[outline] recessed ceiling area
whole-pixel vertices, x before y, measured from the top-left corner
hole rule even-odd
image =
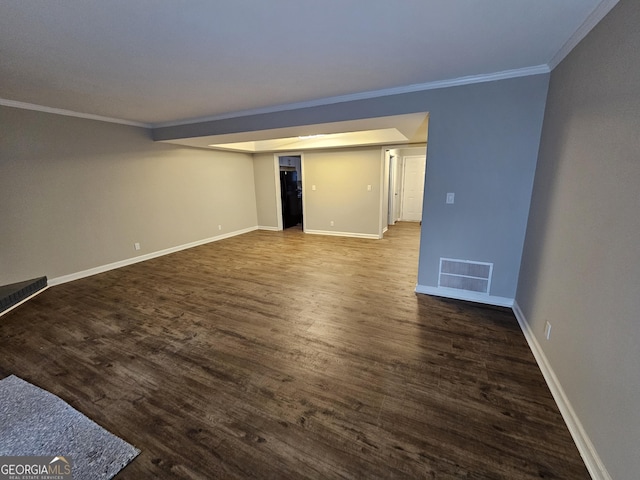
[[[169,140],[163,142],[193,147],[250,153],[295,151],[382,145],[397,145],[422,144],[427,142],[429,113],[422,113],[390,116],[348,121],[309,125],[258,131]]]
[[[292,150],[298,150],[321,149],[356,146],[405,143],[409,140],[395,128],[387,129],[371,130],[330,134],[323,134],[286,138],[232,143],[213,145],[209,145],[210,148],[237,151],[249,153],[262,152],[272,152]]]

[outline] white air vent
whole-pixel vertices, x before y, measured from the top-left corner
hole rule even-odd
[[[457,259],[441,258],[440,262],[438,287],[443,287],[489,294],[493,267],[493,263],[479,262]]]

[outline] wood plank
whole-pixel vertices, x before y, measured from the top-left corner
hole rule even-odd
[[[62,397],[81,412],[142,450],[142,454],[118,475],[118,479],[166,478],[293,479],[427,478],[524,479],[543,478],[586,479],[590,478],[511,311],[415,294],[420,226],[401,222],[390,228],[382,241],[309,235],[293,229],[282,232],[258,231],[140,263],[49,289],[4,317],[0,323],[0,377],[15,374]]]

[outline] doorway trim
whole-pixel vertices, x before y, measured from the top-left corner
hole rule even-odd
[[[379,220],[378,239],[382,239],[385,233],[388,229],[388,211],[389,197],[388,199],[389,191],[389,167],[390,149],[383,146],[381,149],[380,182],[380,195]]]

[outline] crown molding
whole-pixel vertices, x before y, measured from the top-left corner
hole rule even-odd
[[[0,98],[0,105],[10,107],[36,111],[74,117],[113,123],[146,128],[151,128],[151,124],[126,120],[79,112],[40,105],[4,99]]]
[[[551,71],[556,68],[560,63],[578,44],[609,12],[618,2],[620,0],[602,0],[600,4],[596,7],[581,25],[554,56],[548,64]]]
[[[520,77],[550,73],[549,65],[538,65],[530,67],[508,70],[486,74],[474,75],[430,82],[337,96],[307,101],[239,111],[218,115],[194,118],[185,120],[155,123],[144,123],[50,107],[0,98],[0,105],[11,107],[113,123],[146,128],[156,128],[176,126],[248,116],[286,111],[382,97],[438,89],[488,82]]]
[[[185,120],[155,123],[144,123],[50,107],[0,98],[0,105],[18,108],[119,124],[147,128],[156,128],[176,126],[248,116],[286,111],[382,97],[479,83],[489,82],[513,78],[549,73],[550,69],[548,65],[539,65],[517,69],[508,70],[486,74],[474,75],[430,82],[337,96],[307,101],[239,111],[218,115],[194,118]]]
[[[554,69],[578,44],[608,13],[620,0],[603,0],[599,4],[548,63],[540,65],[485,74],[467,76],[450,79],[350,94],[300,102],[232,112],[224,114],[174,121],[155,123],[145,123],[91,114],[0,98],[0,105],[17,108],[119,124],[145,128],[158,128],[185,125],[262,114],[272,113],[382,97],[459,86],[548,73]]]
[[[354,101],[422,91],[452,87],[534,75],[549,73],[550,69],[547,64],[486,74],[475,75],[431,82],[350,94],[288,104],[238,111],[225,114],[195,118],[186,120],[156,123],[152,124],[152,128],[171,127],[255,115],[307,108]]]

